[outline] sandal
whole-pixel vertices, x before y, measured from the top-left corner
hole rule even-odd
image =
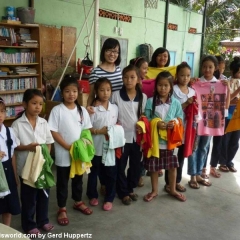
[[[108,211],[110,211],[112,208],[112,204],[113,206],[112,202],[105,202],[103,205],[103,210]]]
[[[217,171],[215,167],[211,167],[210,170],[210,175],[216,178],[220,178],[221,176],[221,174]]]
[[[144,201],[149,202],[153,200],[154,198],[158,196],[158,194],[154,195],[151,194],[153,193],[149,193],[145,195],[143,199]]]
[[[54,226],[50,223],[46,223],[48,224],[45,224],[40,228],[46,232],[49,232],[53,230],[54,228]]]
[[[170,193],[170,186],[169,185],[165,185],[164,188],[165,192]]]
[[[204,179],[209,179],[209,176],[207,174],[207,168],[203,168],[202,171],[201,177]]]
[[[186,195],[180,194],[182,193],[178,193],[173,195],[172,194],[168,194],[171,196],[182,202],[185,202],[187,200],[185,196]]]
[[[98,204],[99,203],[97,198],[92,198],[89,202],[90,205],[93,206],[97,206]]]
[[[220,165],[219,168],[220,171],[225,172],[229,172],[229,168],[225,165]]]
[[[230,166],[232,167],[228,167],[229,171],[233,172],[237,172],[237,169],[233,167],[235,166]]]
[[[129,197],[131,196],[126,196],[122,199],[122,203],[125,205],[130,205],[132,201],[133,200]]]
[[[129,193],[129,197],[130,197],[132,201],[137,201],[138,199],[138,195],[135,193],[131,193],[130,195]]]
[[[198,183],[204,186],[210,187],[212,185],[211,182],[204,180],[206,179],[201,179],[196,181],[198,182]]]
[[[186,190],[186,188],[182,185],[180,183],[176,183],[176,190],[179,192],[185,192]]]
[[[68,225],[69,224],[69,220],[68,217],[59,218],[60,213],[67,213],[66,209],[64,209],[60,208],[57,213],[57,221],[59,225],[64,226]]]
[[[73,208],[74,209],[81,212],[86,215],[90,215],[94,212],[88,207],[87,207],[83,209],[81,209],[81,206],[86,204],[82,201],[78,203],[74,203]]]
[[[37,238],[42,235],[41,234],[41,233],[39,229],[37,228],[35,228],[30,230],[26,233],[30,235],[28,236],[31,236],[31,239]]]
[[[191,187],[193,189],[199,189],[200,188],[199,184],[195,181],[189,181],[188,183],[190,188]]]

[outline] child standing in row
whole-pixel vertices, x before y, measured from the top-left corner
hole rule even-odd
[[[154,118],[160,118],[156,125],[156,131],[164,130],[166,132],[167,129],[173,129],[175,123],[173,122],[178,118],[183,119],[183,114],[180,102],[172,96],[173,92],[173,77],[168,71],[164,71],[159,73],[156,79],[153,98],[148,98],[146,106],[145,113],[149,120],[154,120]],[[149,202],[155,198],[158,194],[158,173],[159,169],[164,169],[168,170],[168,175],[170,188],[169,193],[172,196],[181,201],[186,201],[186,197],[182,194],[176,191],[176,168],[179,166],[177,158],[174,154],[174,150],[167,150],[167,139],[157,138],[159,149],[156,149],[157,153],[159,151],[158,157],[152,157],[144,159],[144,166],[151,174],[152,191],[144,196],[145,201]]]
[[[55,141],[54,145],[55,149],[55,163],[57,167],[57,200],[59,209],[57,215],[58,224],[63,226],[68,225],[69,221],[67,217],[66,203],[68,196],[68,184],[70,172],[70,149],[73,142],[79,139],[81,134],[82,130],[92,128],[89,116],[85,108],[81,107],[77,101],[78,95],[78,83],[76,79],[70,75],[66,75],[60,85],[61,92],[63,100],[63,103],[54,107],[50,114],[48,122],[53,137]],[[72,198],[74,201],[73,208],[87,215],[92,214],[92,210],[86,206],[82,199],[82,181],[83,175],[76,175],[72,180]]]
[[[25,164],[29,152],[36,152],[36,146],[43,144],[47,144],[50,152],[51,145],[54,141],[47,123],[46,120],[38,116],[41,113],[44,101],[41,91],[34,89],[27,89],[24,93],[23,100],[23,104],[25,111],[20,115],[18,119],[13,122],[12,126],[17,137],[20,141],[20,145],[16,148],[17,170],[19,176],[21,177],[23,168]],[[53,230],[54,226],[49,222],[48,214],[49,196],[49,189],[40,189],[34,188],[24,183],[22,178],[20,178],[21,185],[21,189],[20,193],[22,206],[21,219],[22,228],[26,233],[31,234],[35,234],[37,237],[40,233],[39,227],[40,228],[47,232]],[[36,221],[35,223],[34,216],[36,212]]]
[[[121,158],[122,159],[117,159],[117,167],[118,171],[117,180],[117,185],[116,187],[117,193],[123,204],[130,205],[131,201],[135,201],[138,199],[138,195],[134,193],[133,189],[137,186],[140,176],[140,165],[142,154],[140,150],[140,146],[136,142],[136,124],[144,109],[146,104],[147,97],[142,92],[139,85],[140,80],[140,76],[138,70],[135,66],[130,65],[123,69],[123,86],[121,90],[113,93],[112,98],[112,103],[115,103],[118,107],[119,111],[118,120],[119,124],[121,124],[124,129],[126,141]],[[129,167],[127,171],[127,177],[125,171],[127,164],[129,158]]]
[[[193,102],[193,96],[195,96],[195,90],[189,87],[188,86],[191,76],[191,69],[189,65],[185,62],[184,62],[177,66],[176,73],[176,80],[177,84],[173,86],[173,96],[180,101],[183,110],[190,104]],[[180,192],[185,192],[186,188],[180,183],[182,178],[182,170],[184,162],[184,141],[183,143],[178,149],[178,158],[179,166],[177,169],[176,186],[176,190]],[[165,189],[168,193],[170,190],[168,176],[168,170],[166,170],[165,173],[165,180],[166,184]],[[184,134],[186,133],[185,131]]]
[[[11,216],[14,215],[20,214],[20,206],[18,194],[17,187],[19,180],[16,170],[16,158],[14,153],[14,149],[19,145],[18,140],[16,138],[12,128],[9,128],[4,125],[4,121],[6,117],[6,107],[4,102],[2,98],[0,98],[0,161],[2,162],[4,173],[5,174],[9,189],[9,192],[3,194],[2,196],[0,192],[0,214],[2,214],[2,220],[3,224],[10,226],[11,222]]]
[[[147,72],[148,68],[148,62],[144,59],[146,58],[140,57],[136,57],[138,58],[131,59],[129,63],[129,64],[134,66],[138,68],[139,69],[140,79],[140,85],[142,86],[142,82],[146,77]],[[143,176],[145,176],[145,169],[143,165],[143,161],[141,161],[140,172],[140,178],[138,183],[138,187],[144,187]],[[142,88],[142,92],[145,93],[143,88]]]
[[[100,103],[98,106],[93,108],[94,112],[90,117],[93,127],[90,132],[93,134],[93,140],[95,148],[95,155],[92,160],[92,164],[91,171],[88,176],[87,191],[87,196],[89,197],[90,201],[89,200],[90,205],[94,206],[98,205],[97,179],[100,173],[105,184],[106,189],[105,198],[103,206],[103,210],[108,211],[112,209],[112,203],[115,197],[115,188],[117,173],[116,163],[112,166],[106,166],[102,163],[103,149],[104,138],[105,138],[108,132],[108,126],[116,125],[118,114],[118,108],[115,104],[111,104],[109,101],[112,93],[112,89],[111,82],[106,78],[100,78],[94,83],[94,88],[96,96],[95,100]]]

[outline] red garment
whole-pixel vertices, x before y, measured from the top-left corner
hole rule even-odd
[[[186,126],[185,125],[186,130],[185,128],[186,135],[185,133],[184,151],[184,157],[188,157],[188,156],[192,155],[193,147],[196,135],[197,127],[196,117],[194,116],[198,115],[198,106],[196,101],[196,97],[192,97],[194,98],[194,102],[191,104],[190,104],[184,109]]]
[[[137,131],[136,136],[136,143],[140,145],[142,148],[143,152],[143,156],[146,157],[147,157],[148,150],[152,147],[151,135],[150,124],[146,116],[141,116],[139,119],[139,121],[143,121],[145,125],[146,133],[141,133],[140,135]]]
[[[182,120],[179,117],[178,119],[178,124],[174,124],[174,128],[172,129],[167,129],[167,148],[168,150],[172,150],[181,145],[182,145],[183,138],[184,134],[184,129]]]

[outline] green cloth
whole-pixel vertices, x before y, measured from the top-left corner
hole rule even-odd
[[[0,161],[0,195],[9,191],[9,187],[7,182],[5,174],[1,160]]]
[[[89,162],[93,159],[95,153],[95,149],[93,143],[93,141],[91,133],[89,129],[86,129],[81,132],[81,135],[79,140],[78,140],[73,143],[73,151],[72,160],[76,161]]]
[[[42,170],[36,182],[35,183],[36,188],[41,189],[47,189],[52,187],[56,185],[55,184],[54,176],[51,170],[51,167],[53,163],[53,160],[50,155],[49,150],[46,144],[42,144],[41,146],[42,150],[42,154],[45,160],[45,162],[43,166]]]

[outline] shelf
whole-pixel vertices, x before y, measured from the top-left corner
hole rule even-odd
[[[16,119],[16,117],[6,117],[5,120],[12,120]]]
[[[17,28],[16,27],[33,28],[39,28],[39,25],[37,24],[14,24],[8,23],[0,22],[0,26],[5,26]]]
[[[17,75],[12,75],[0,76],[0,80],[2,78],[16,78],[31,77],[36,77],[40,75],[38,74],[21,74]]]
[[[0,63],[0,66],[17,66],[32,65],[37,65],[40,63]]]
[[[22,102],[16,102],[18,103],[13,103],[5,104],[6,107],[17,106],[23,105],[22,104]]]
[[[0,95],[7,94],[23,93],[27,90],[25,89],[21,89],[19,90],[8,90],[4,91],[6,90],[1,90],[1,94]]]
[[[39,47],[34,47],[20,46],[12,46],[4,45],[0,45],[0,48],[18,48],[22,49],[20,48],[26,49],[27,47],[27,49],[31,48],[35,48],[35,49]]]

